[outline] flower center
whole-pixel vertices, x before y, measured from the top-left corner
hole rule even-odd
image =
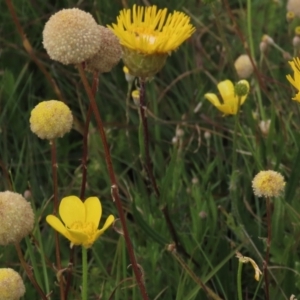
[[[93,240],[94,235],[97,229],[94,224],[95,223],[89,222],[85,222],[75,221],[70,227],[71,230],[74,230],[79,231],[86,234],[88,236],[88,240]]]
[[[147,30],[146,28],[140,27],[139,28],[135,28],[135,30],[133,32],[137,38],[141,38],[145,40],[150,44],[154,44],[157,38],[157,34],[154,34],[156,33],[152,31],[154,30]]]

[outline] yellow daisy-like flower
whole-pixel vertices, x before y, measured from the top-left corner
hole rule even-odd
[[[124,51],[123,60],[132,75],[143,77],[148,77],[152,76],[160,70],[165,62],[168,54],[172,51],[176,50],[185,40],[191,36],[195,29],[190,23],[190,18],[183,13],[175,11],[172,13],[167,14],[167,9],[157,9],[157,6],[142,7],[134,5],[132,10],[126,9],[122,10],[117,19],[117,24],[112,24],[112,26],[108,26],[115,34],[119,39]]]
[[[102,208],[100,200],[96,197],[90,197],[83,202],[77,196],[69,196],[62,199],[59,208],[59,214],[63,222],[54,215],[47,215],[46,220],[50,226],[51,226],[69,240],[71,241],[71,247],[74,245],[81,245],[86,248],[90,248],[93,244],[114,221],[114,215],[109,215],[101,229],[98,229],[99,224],[102,214]]]
[[[244,95],[239,97],[235,92],[235,88],[233,84],[230,80],[226,80],[219,83],[218,83],[217,87],[220,93],[222,98],[222,102],[221,102],[216,94],[210,93],[205,94],[204,97],[214,105],[215,107],[226,115],[230,114],[233,115],[237,114],[238,110],[238,106],[243,104],[245,101],[248,95],[249,91],[249,85],[248,81],[244,80],[240,81],[236,84],[240,86],[244,85],[247,89],[247,93]]]
[[[293,70],[294,74],[294,79],[290,74],[286,75],[287,80],[298,90],[298,92],[292,100],[294,100],[300,102],[300,59],[297,57],[292,60],[294,61],[289,61],[289,63]]]
[[[280,195],[283,191],[285,186],[285,181],[283,176],[279,173],[275,171],[269,170],[267,171],[260,171],[254,178],[252,182],[252,186],[254,193],[257,197],[276,197]]]

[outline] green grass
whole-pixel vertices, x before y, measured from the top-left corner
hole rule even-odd
[[[280,172],[286,179],[285,194],[272,200],[272,236],[269,267],[270,299],[289,299],[292,294],[300,299],[300,244],[300,191],[299,187],[300,171],[300,104],[291,100],[295,93],[286,79],[286,74],[292,73],[287,60],[279,50],[271,46],[265,56],[261,57],[259,46],[263,34],[269,34],[278,45],[293,57],[300,53],[291,46],[295,27],[300,24],[300,18],[287,23],[285,4],[264,0],[250,1],[227,1],[206,5],[199,1],[162,1],[150,2],[172,10],[180,10],[189,15],[198,31],[167,59],[166,65],[146,86],[151,161],[161,197],[156,198],[141,157],[138,110],[131,100],[129,110],[129,124],[126,123],[126,104],[127,84],[120,63],[112,72],[101,75],[96,100],[103,120],[131,239],[137,260],[143,271],[146,286],[150,299],[191,300],[206,299],[207,295],[197,280],[201,280],[215,295],[228,300],[238,299],[236,279],[238,266],[235,250],[254,259],[262,271],[265,256],[267,231],[265,199],[254,197],[251,185],[252,179],[259,171],[270,169]],[[57,95],[41,70],[26,52],[6,5],[3,0],[0,5],[0,158],[1,192],[10,189],[22,194],[27,190],[32,191],[30,200],[36,216],[34,232],[20,243],[26,259],[43,291],[54,300],[60,299],[55,270],[55,250],[54,231],[45,221],[45,217],[52,212],[51,198],[53,194],[50,146],[48,142],[39,139],[31,132],[29,124],[30,111],[42,100],[57,99]],[[73,131],[57,141],[59,198],[80,193],[81,178],[82,132],[89,102],[76,68],[51,61],[42,46],[42,33],[45,22],[56,10],[75,6],[77,1],[13,1],[19,21],[39,60],[55,81],[76,118]],[[123,236],[111,228],[88,251],[88,277],[89,299],[142,299],[134,277]],[[203,98],[206,92],[217,92],[216,82],[227,79],[239,81],[233,65],[235,58],[249,50],[257,64],[257,72],[248,79],[252,89],[238,116],[236,138],[234,116],[225,116]],[[86,197],[95,196],[101,198],[104,218],[111,213],[118,217],[117,210],[112,200],[110,181],[105,163],[103,149],[93,118],[89,132]],[[91,12],[97,21],[104,25],[113,23],[126,1],[81,1],[79,8]],[[24,299],[40,299],[21,266],[14,246],[0,246],[0,267],[12,267],[21,274],[27,287]],[[243,299],[264,299],[264,276],[259,283],[254,280],[254,271],[250,264],[244,264],[242,272],[242,287]],[[75,247],[72,281],[68,299],[80,299],[81,271],[81,247]],[[69,242],[60,236],[62,267],[67,268],[70,255]],[[258,124],[263,119],[271,119],[271,125],[267,137],[261,133]],[[176,253],[169,252],[167,247],[175,241],[169,225],[172,224],[180,245]],[[171,144],[179,127],[184,133],[178,144]],[[202,108],[193,112],[200,102]],[[210,138],[205,138],[204,133],[210,133]],[[128,1],[129,8],[135,2]],[[251,15],[248,8],[251,3]],[[115,226],[121,228],[118,221]]]

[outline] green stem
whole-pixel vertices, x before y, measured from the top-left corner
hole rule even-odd
[[[242,269],[243,263],[239,260],[238,270],[237,275],[237,282],[238,296],[238,300],[243,300],[242,297],[242,285],[241,281],[242,273]]]
[[[86,300],[88,299],[87,286],[87,277],[88,273],[87,258],[87,249],[88,248],[82,247],[82,290],[81,292],[82,296],[82,300]]]
[[[253,38],[252,19],[252,10],[251,3],[252,5],[252,0],[247,0],[247,29],[249,45],[251,57],[255,57],[254,46]],[[266,120],[266,117],[262,103],[262,97],[260,87],[258,81],[255,81],[255,89],[257,96],[260,113],[262,120]]]

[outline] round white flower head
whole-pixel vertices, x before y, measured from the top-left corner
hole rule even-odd
[[[43,45],[51,59],[58,61],[64,64],[77,64],[83,62],[97,53],[100,48],[101,42],[101,34],[98,28],[98,26],[91,14],[76,8],[70,9],[63,9],[52,15],[46,24],[43,31]]]
[[[118,39],[113,32],[109,29],[105,27],[99,25],[98,27],[101,34],[101,45],[99,50],[93,57],[86,61],[86,70],[92,72],[99,72],[101,73],[110,72],[113,67],[119,62],[122,56],[122,49]]]
[[[20,242],[20,241],[32,231],[34,224],[34,214],[30,204],[22,195],[9,191],[0,192],[0,245],[6,245]]]

